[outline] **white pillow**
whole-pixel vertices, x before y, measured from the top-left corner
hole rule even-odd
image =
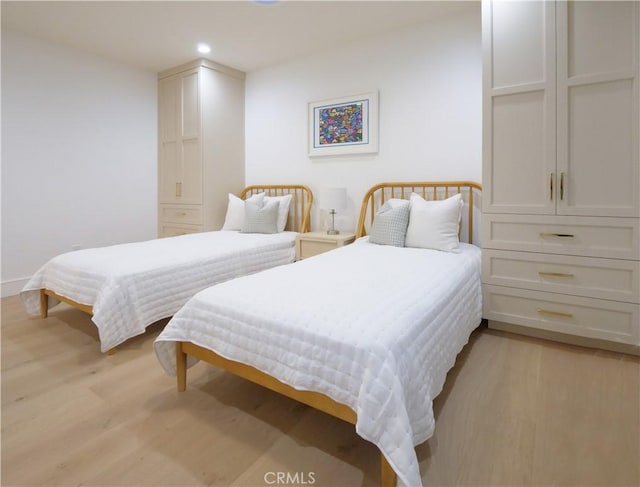
[[[457,194],[445,200],[433,201],[426,201],[418,194],[412,193],[410,200],[411,204],[409,222],[406,235],[405,246],[454,252],[458,251],[459,244],[458,233],[463,203],[461,195]]]
[[[277,224],[278,232],[281,232],[285,230],[289,212],[290,204],[292,200],[292,194],[281,196],[265,196],[265,203],[272,201],[279,201],[278,220]]]
[[[228,195],[228,206],[223,227],[222,230],[241,230],[245,219],[245,200],[242,199],[230,193]],[[252,195],[252,196],[246,200],[257,203],[260,207],[264,205],[265,193],[260,193]]]

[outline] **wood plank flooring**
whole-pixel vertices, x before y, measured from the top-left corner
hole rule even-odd
[[[2,413],[1,446],[1,486],[210,486],[263,487],[275,484],[279,471],[289,475],[290,484],[336,487],[376,486],[379,480],[377,448],[358,437],[352,426],[202,363],[189,370],[187,392],[176,393],[175,379],[164,374],[153,353],[153,341],[165,323],[152,324],[147,333],[120,346],[113,357],[100,353],[96,329],[88,315],[63,305],[54,308],[47,319],[27,318],[17,297],[2,299],[1,347]],[[445,387],[434,403],[436,418],[436,435],[416,449],[425,486],[547,486],[640,486],[640,360],[636,357],[554,343],[481,328],[474,333],[449,374]]]

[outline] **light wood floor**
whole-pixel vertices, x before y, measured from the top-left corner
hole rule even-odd
[[[156,324],[144,335],[125,343],[113,357],[99,353],[96,330],[86,314],[64,306],[53,309],[48,319],[26,318],[17,297],[2,299],[2,487],[17,486],[269,486],[279,471],[298,476],[298,484],[333,487],[377,485],[378,479],[378,450],[357,436],[350,425],[201,363],[189,371],[187,392],[177,394],[174,379],[163,374],[151,347],[163,323]],[[635,357],[590,350],[482,329],[475,332],[448,377],[445,389],[435,401],[436,435],[417,449],[424,486],[497,485],[522,486],[567,485],[640,486],[640,361]]]

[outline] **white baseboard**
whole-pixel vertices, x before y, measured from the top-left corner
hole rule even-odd
[[[19,294],[24,286],[28,281],[31,277],[24,277],[26,278],[14,279],[1,282],[1,297],[5,297],[12,296]]]

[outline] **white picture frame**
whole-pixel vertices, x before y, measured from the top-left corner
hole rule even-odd
[[[309,146],[308,153],[310,157],[355,154],[374,153],[378,152],[378,92],[369,92],[361,94],[313,102],[308,104],[309,129]]]

